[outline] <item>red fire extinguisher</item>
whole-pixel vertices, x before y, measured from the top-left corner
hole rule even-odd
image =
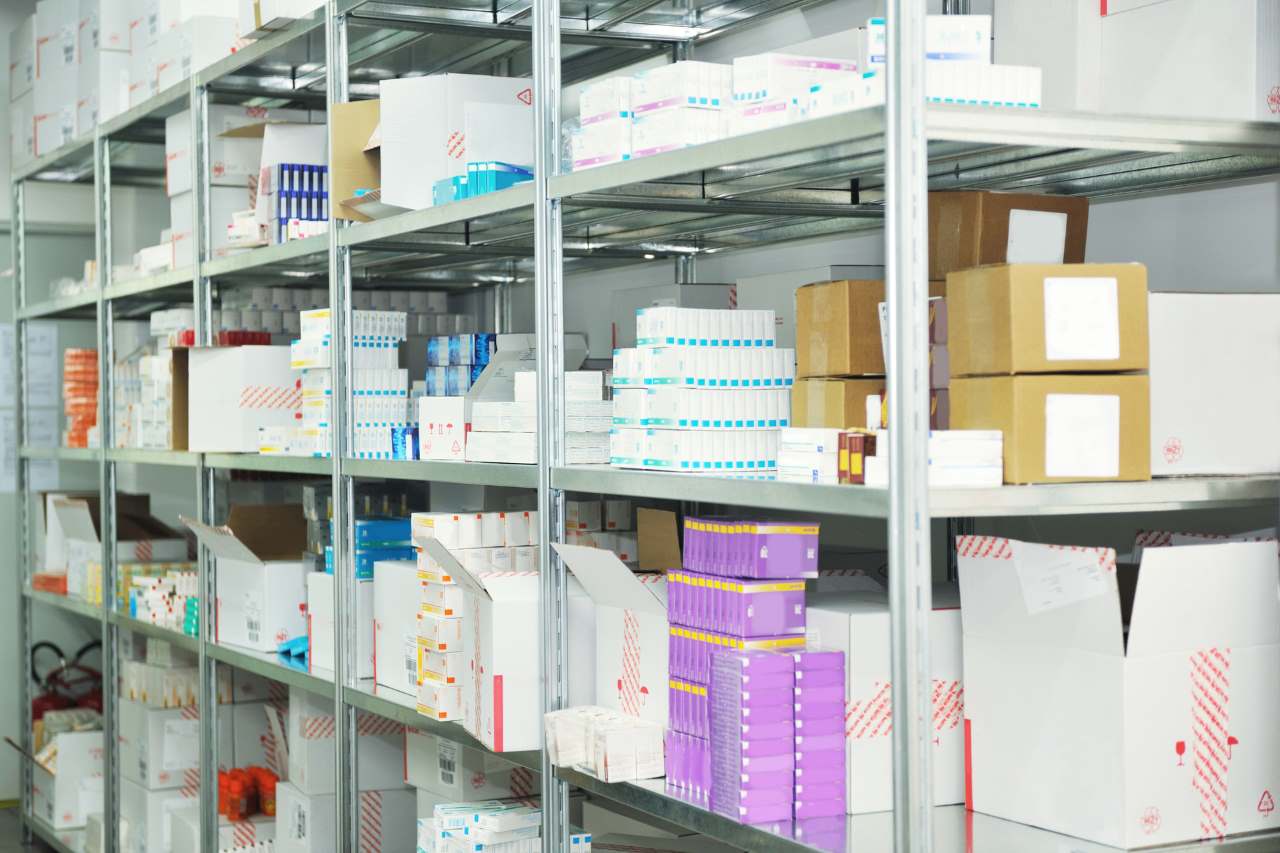
[[[101,648],[100,641],[92,641],[80,649],[69,662],[60,648],[51,642],[40,642],[33,645],[31,652],[31,669],[37,685],[37,694],[32,703],[32,721],[40,720],[47,711],[79,707],[89,708],[101,712],[102,708],[102,678],[100,670],[87,666],[82,662],[87,655]],[[47,649],[57,655],[58,663],[41,675],[36,655],[43,649]]]

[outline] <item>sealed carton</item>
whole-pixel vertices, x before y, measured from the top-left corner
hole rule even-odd
[[[377,684],[414,696],[418,686],[418,633],[417,620],[422,594],[423,581],[419,579],[417,562],[408,560],[380,560],[375,562],[372,582],[373,654],[372,676]]]
[[[216,642],[262,651],[275,651],[280,643],[305,635],[306,573],[301,558],[306,539],[306,524],[300,505],[238,505],[232,504],[225,527],[213,527],[185,518],[181,519],[216,558],[216,590],[214,636]]]
[[[1147,275],[1145,265],[1131,263],[1054,265],[1014,264],[976,268],[948,274],[948,330],[950,337],[950,375],[965,376],[1028,373],[1103,372],[1145,370],[1148,365]]]
[[[138,702],[122,698],[119,703],[118,730],[118,759],[121,778],[134,782],[150,790],[175,789],[197,784],[200,758],[199,751],[199,711],[194,705],[178,708],[152,708]],[[221,742],[230,744],[233,736],[231,713],[221,711],[218,716],[218,736]],[[223,759],[232,758],[232,749],[228,748]],[[224,760],[218,769],[225,769],[229,762]]]
[[[950,191],[929,193],[929,279],[943,279],[951,272],[988,264],[1021,263],[1056,264],[1083,263],[1088,217],[1088,199],[1080,197],[974,191]]]
[[[808,428],[827,427],[835,429],[858,428],[867,428],[866,398],[870,396],[885,396],[885,379],[880,377],[867,379],[813,378],[796,380],[791,393],[791,426]],[[879,427],[878,422],[870,427]]]
[[[434,734],[413,729],[406,729],[405,783],[452,802],[473,802],[496,798],[529,797],[538,789],[538,774],[489,755],[483,751]]]
[[[1280,472],[1280,393],[1276,393],[1276,377],[1280,377],[1280,294],[1154,293],[1150,295],[1151,462],[1153,475],[1263,474]]]
[[[1148,376],[1140,374],[1025,375],[954,379],[951,390],[951,424],[954,429],[997,429],[1003,432],[1004,482],[1009,484],[1150,479],[1150,416]]]
[[[336,782],[334,737],[336,730],[333,696],[322,696],[290,687],[288,715],[288,778],[301,792],[310,796],[334,794]],[[356,770],[358,787],[362,790],[382,790],[402,787],[404,759],[403,725],[376,715],[360,712],[357,716]]]
[[[844,674],[847,813],[852,815],[892,809],[892,768],[890,674],[890,617],[887,596],[882,592],[861,592],[833,592],[811,596],[806,614],[808,647],[844,651],[846,663]],[[932,803],[937,806],[962,802],[964,794],[963,696],[965,687],[961,665],[961,612],[955,587],[935,587],[929,625],[930,641],[929,676],[934,687],[932,728]]]
[[[332,673],[336,670],[334,663],[335,598],[334,575],[323,572],[312,572],[306,575],[307,597],[308,670]],[[356,583],[356,678],[372,678],[374,674],[373,625],[374,581],[359,579]]]
[[[189,424],[188,449],[194,452],[258,452],[258,428],[292,426],[302,404],[297,374],[289,368],[290,351],[288,346],[200,347],[189,352]]]
[[[844,280],[809,284],[795,291],[797,377],[829,376],[884,376],[885,363],[881,346],[879,304],[885,301],[885,284],[878,280]],[[935,297],[945,296],[945,282],[930,281],[929,295]]]
[[[1277,553],[1274,543],[1235,543],[1145,549],[1131,596],[1123,594],[1113,549],[1042,545],[993,537],[963,536],[957,540],[964,629],[966,804],[972,810],[1125,849],[1210,839],[1275,827],[1274,798],[1280,784],[1280,742],[1273,722],[1280,713],[1280,603],[1276,597]]]

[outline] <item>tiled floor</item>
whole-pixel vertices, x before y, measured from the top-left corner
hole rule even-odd
[[[0,809],[0,853],[44,853],[51,850],[37,839],[29,846],[22,844],[22,832],[18,808],[12,807]]]

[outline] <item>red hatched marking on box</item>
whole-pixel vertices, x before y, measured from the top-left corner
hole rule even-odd
[[[198,798],[199,794],[199,772],[198,768],[189,768],[183,771],[183,784],[180,790],[180,794],[183,798],[190,799]]]
[[[256,827],[251,821],[244,820],[232,822],[233,832],[233,838],[235,845],[243,847],[256,845],[257,841],[256,834]]]
[[[648,690],[640,685],[640,661],[639,622],[634,611],[628,609],[623,612],[622,674],[617,683],[621,708],[624,713],[634,716],[639,716],[644,696]]]
[[[359,793],[360,803],[359,831],[360,841],[360,853],[382,853],[382,793],[378,791],[365,791]]]
[[[135,553],[139,560],[146,562],[151,560],[153,551],[151,540],[140,540],[135,543]]]
[[[1000,537],[969,535],[964,535],[957,538],[956,546],[958,555],[962,557],[970,557],[1000,559],[1012,559],[1013,555],[1012,545],[1009,539]]]
[[[1231,649],[1211,647],[1195,651],[1190,657],[1193,773],[1191,784],[1200,801],[1200,834],[1202,839],[1221,838],[1228,833],[1227,777],[1231,755],[1231,747],[1229,731],[1229,674]]]
[[[533,798],[535,793],[534,786],[535,778],[532,771],[523,767],[514,767],[510,775],[510,790],[513,796],[519,800],[523,806],[536,806],[537,802]]]
[[[933,708],[933,723],[936,732],[950,731],[958,728],[964,716],[964,692],[962,682],[955,680],[949,681],[936,678],[933,682],[932,704]]]
[[[465,154],[465,134],[455,131],[449,135],[446,144],[446,152],[448,156],[454,159],[462,159]]]
[[[404,731],[404,725],[390,719],[373,714],[360,714],[357,718],[357,735],[362,736],[401,736]]]
[[[857,740],[886,736],[891,732],[892,707],[891,684],[887,681],[873,683],[870,697],[847,702],[845,717],[846,738]]]

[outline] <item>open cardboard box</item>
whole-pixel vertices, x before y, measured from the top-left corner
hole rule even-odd
[[[963,611],[967,806],[974,810],[1118,847],[1161,845],[1275,828],[1275,796],[1280,790],[1280,679],[1280,598],[1276,595],[1280,562],[1274,541],[1145,548],[1133,588],[1131,615],[1125,631],[1126,602],[1113,549],[1039,545],[994,537],[964,536],[957,543]]]
[[[66,561],[68,596],[84,597],[88,563],[100,561],[102,551],[98,506],[82,499],[52,501],[53,512],[63,536]],[[187,558],[187,541],[181,534],[144,512],[136,515],[118,511],[115,521],[115,547],[120,563],[181,561]]]
[[[101,811],[104,791],[103,764],[103,731],[61,733],[53,738],[32,763],[32,813],[54,829],[64,829],[84,826],[89,813]]]
[[[281,642],[304,635],[307,629],[305,611],[307,599],[306,571],[300,559],[306,540],[306,522],[300,505],[236,505],[232,504],[226,526],[214,527],[183,517],[184,522],[216,559],[214,638],[216,642],[262,651],[275,651]]]

